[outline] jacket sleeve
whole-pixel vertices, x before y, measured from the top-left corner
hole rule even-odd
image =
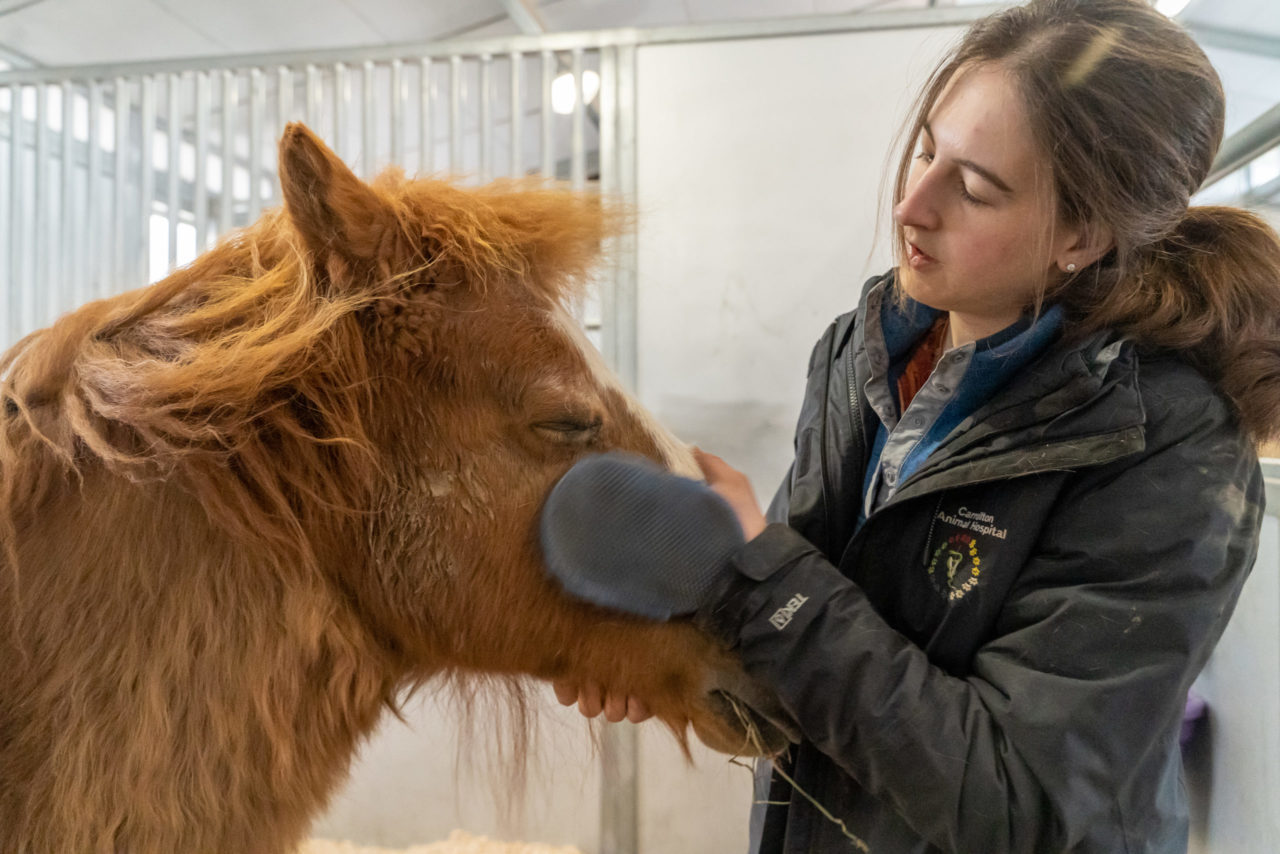
[[[1256,456],[1233,426],[1192,412],[1169,416],[1180,434],[1125,460],[1076,473],[1006,601],[995,634],[977,653],[967,678],[951,677],[880,617],[861,591],[794,530],[774,523],[738,553],[734,564],[740,574],[707,618],[713,630],[736,644],[748,672],[772,688],[805,737],[876,797],[893,807],[918,834],[944,850],[996,854],[1068,850],[1098,821],[1114,821],[1116,797],[1146,754],[1172,736],[1184,693],[1220,635],[1255,555],[1263,495]]]

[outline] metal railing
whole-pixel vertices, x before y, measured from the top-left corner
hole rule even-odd
[[[82,302],[147,284],[208,248],[220,234],[256,220],[264,208],[280,203],[275,143],[287,121],[303,120],[365,179],[392,163],[418,173],[446,172],[477,183],[501,176],[544,175],[626,196],[634,189],[634,47],[560,38],[550,45],[474,45],[474,51],[425,46],[415,51],[349,52],[342,60],[327,56],[253,57],[219,61],[0,72],[0,345],[5,346]],[[624,251],[607,255],[619,260],[600,287],[601,302],[612,305],[619,278],[624,290],[631,279]],[[564,115],[553,109],[553,86],[573,93],[572,106]],[[589,324],[599,345],[618,338],[604,331],[611,319],[597,317]],[[601,88],[593,105],[583,98],[584,81],[595,74]]]
[[[1202,189],[1212,186],[1280,145],[1280,102],[1223,141]]]

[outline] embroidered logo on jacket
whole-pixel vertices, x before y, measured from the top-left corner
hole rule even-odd
[[[808,601],[808,598],[802,594],[796,594],[783,606],[776,611],[769,619],[770,623],[778,630],[785,628],[791,621],[795,614],[804,603]]]
[[[940,544],[933,554],[927,569],[930,579],[936,589],[951,601],[959,600],[978,584],[982,570],[977,539],[970,534],[962,532],[953,534]]]
[[[1001,540],[1006,539],[1008,531],[995,525],[995,517],[986,512],[973,510],[963,506],[958,509],[954,515],[944,512],[938,512],[936,520],[951,526],[969,531],[976,534],[988,535]]]

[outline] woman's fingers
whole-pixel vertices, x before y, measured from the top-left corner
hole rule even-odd
[[[577,701],[579,693],[576,683],[561,681],[553,681],[552,683],[555,694],[558,701],[561,705],[568,706],[575,704]]]
[[[692,450],[696,460],[709,486],[723,479],[726,472],[734,471],[722,458],[694,446]]]
[[[631,722],[637,724],[652,717],[652,713],[648,709],[646,705],[637,697],[632,696],[627,698],[626,705],[626,718]]]
[[[580,691],[578,697],[578,708],[583,715],[592,718],[598,716],[603,709],[603,700],[600,685],[593,683],[587,683]]]
[[[625,696],[606,695],[604,702],[604,713],[607,720],[612,723],[617,723],[626,718],[628,710],[628,702]]]
[[[635,696],[619,696],[605,695],[598,684],[589,683],[581,689],[576,683],[556,680],[552,683],[558,702],[566,706],[577,704],[581,713],[587,717],[596,717],[603,712],[608,721],[616,723],[625,719],[633,723],[640,723],[652,717],[652,713],[644,702]]]
[[[719,457],[694,447],[695,458],[702,470],[708,486],[723,498],[734,511],[746,539],[751,540],[766,528],[767,522],[760,508],[749,480],[746,475],[735,469]]]

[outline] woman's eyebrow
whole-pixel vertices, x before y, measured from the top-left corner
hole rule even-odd
[[[1011,187],[992,171],[970,160],[964,159],[953,159],[955,163],[960,166],[976,173],[995,186],[1004,193],[1008,195],[1015,194]],[[931,128],[928,122],[923,122],[922,127],[923,131],[929,136],[930,142],[936,145]]]

